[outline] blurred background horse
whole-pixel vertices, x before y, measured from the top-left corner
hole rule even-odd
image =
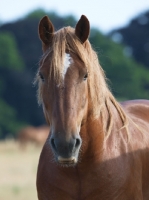
[[[26,127],[21,129],[18,133],[17,135],[18,135],[17,141],[18,140],[19,142],[21,147],[23,148],[27,147],[25,146],[30,143],[41,146],[42,145],[43,145],[47,138],[50,131],[50,130],[49,126],[44,125],[44,126],[35,127],[31,126]]]

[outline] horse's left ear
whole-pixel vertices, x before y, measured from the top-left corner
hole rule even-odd
[[[90,31],[90,26],[89,21],[85,15],[82,15],[80,19],[76,25],[75,29],[75,33],[78,38],[79,38],[82,43],[83,43],[88,39]]]

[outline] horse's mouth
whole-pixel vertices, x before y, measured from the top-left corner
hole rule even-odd
[[[65,166],[73,166],[77,164],[77,159],[75,157],[65,158],[64,158],[60,156],[59,155],[57,160],[60,165]]]

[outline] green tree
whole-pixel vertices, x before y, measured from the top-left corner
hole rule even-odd
[[[107,75],[108,79],[111,81],[110,85],[112,89],[112,90],[118,98],[124,99],[143,98],[148,98],[149,96],[149,91],[143,87],[149,83],[149,76],[147,76],[148,73],[146,68],[142,65],[136,62],[135,61],[130,55],[130,57],[126,56],[124,52],[125,46],[123,46],[112,41],[110,38],[106,37],[100,33],[97,29],[92,29],[90,37],[90,40],[93,45],[95,50],[98,52],[100,62]]]
[[[21,127],[25,125],[25,123],[21,122],[20,123],[17,119],[17,115],[16,110],[9,105],[1,99],[0,100],[0,139],[8,137],[15,137],[15,136],[17,132]]]
[[[15,74],[19,73],[24,70],[24,65],[20,55],[19,54],[15,40],[12,34],[11,34],[7,32],[1,32],[0,35],[0,62],[0,111],[0,138],[4,138],[7,134],[11,135],[10,134],[14,135],[15,134],[17,129],[21,126],[22,122],[19,122],[19,120],[17,120],[17,113],[16,109],[11,107],[7,102],[3,100],[5,96],[5,93],[11,85],[9,87],[10,78],[15,72]],[[12,90],[14,89],[13,87]]]
[[[19,56],[19,51],[17,49],[17,45],[15,39],[11,33],[7,32],[1,32],[0,35],[0,56],[0,68],[3,69],[9,69],[18,70],[20,71],[24,69],[24,65],[23,60],[22,61],[20,54]]]

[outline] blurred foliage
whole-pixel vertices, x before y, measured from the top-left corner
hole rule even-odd
[[[7,133],[7,137],[15,137],[14,132],[15,134],[18,130],[19,129],[25,125],[25,123],[19,122],[16,116],[16,112],[15,108],[13,108],[1,99],[0,100],[0,138],[5,138],[5,133]]]
[[[25,18],[28,19],[39,19],[39,20],[45,16],[46,15],[48,16],[54,25],[56,29],[58,29],[64,26],[70,26],[74,27],[76,23],[76,21],[73,15],[63,16],[64,17],[59,16],[56,12],[46,12],[42,9],[38,9],[28,14]]]
[[[108,35],[112,36],[110,37],[116,39],[117,35],[118,36],[120,40],[118,41],[122,44],[123,44],[128,47],[131,51],[132,55],[137,62],[141,63],[147,67],[149,70],[149,10],[145,12],[138,15],[138,16],[131,20],[128,26],[116,30],[110,31],[112,32]]]
[[[127,56],[124,52],[125,46],[123,46],[119,44],[114,42],[109,38],[105,38],[105,36],[100,33],[97,29],[92,29],[90,37],[90,40],[93,45],[94,49],[98,52],[100,63],[105,71],[107,75],[108,79],[113,83],[109,83],[114,94],[119,98],[123,99],[144,98],[149,98],[149,90],[144,89],[148,83],[149,85],[149,77],[148,75],[149,71],[142,65],[138,63],[134,60],[132,56]],[[100,45],[100,50],[99,48]]]
[[[9,98],[11,98],[10,93],[10,91],[7,91],[8,86],[9,82],[9,77],[14,73],[21,72],[25,67],[24,63],[22,59],[19,54],[19,52],[17,49],[17,45],[14,38],[12,34],[8,32],[0,32],[0,80],[0,94],[3,99],[0,99],[0,138],[4,137],[6,132],[10,134],[8,135],[14,136],[13,133],[15,133],[17,129],[17,128],[21,127],[21,122],[18,122],[18,120],[16,114],[16,109],[12,107],[3,100],[5,100],[4,95],[6,91],[9,95]],[[15,90],[12,91],[15,92]]]
[[[41,43],[38,37],[38,27],[39,21],[44,15],[48,15],[54,25],[56,30],[64,26],[75,26],[77,20],[72,16],[60,16],[54,12],[46,12],[42,9],[38,9],[28,14],[23,18],[13,23],[4,24],[0,26],[0,93],[0,138],[8,137],[10,134],[15,136],[18,129],[24,124],[31,124],[36,126],[45,123],[45,121],[42,112],[42,108],[39,108],[36,102],[36,89],[32,83],[38,67],[38,62],[42,54]],[[91,28],[90,40],[94,49],[98,53],[100,62],[109,80],[109,84],[116,97],[122,99],[145,98],[149,98],[149,82],[148,69],[144,66],[145,62],[141,64],[135,61],[137,60],[131,53],[131,48],[124,43],[120,45],[122,36],[117,34],[115,42],[113,38],[114,32],[107,36],[103,35],[97,28]],[[137,39],[137,43],[142,41],[141,31],[140,29],[140,34]],[[136,30],[133,34],[138,34]],[[147,30],[149,30],[149,25]]]
[[[34,11],[32,11],[32,12],[27,14],[25,17],[25,19],[40,19],[44,16],[47,15],[47,11],[46,13],[43,9],[38,9]]]
[[[0,32],[0,56],[0,67],[4,69],[8,69],[19,70],[19,71],[23,69],[25,67],[22,59],[21,58],[17,49],[17,45],[14,38],[12,34],[8,32]]]

